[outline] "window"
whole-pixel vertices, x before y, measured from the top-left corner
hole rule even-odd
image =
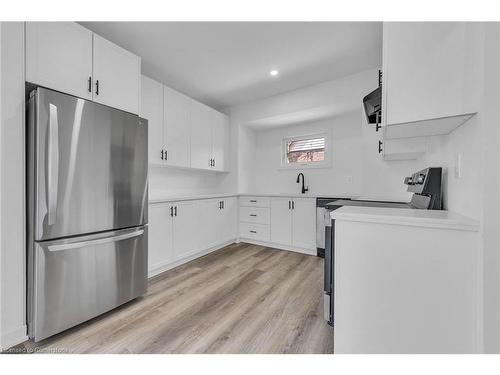
[[[283,140],[283,167],[304,166],[310,165],[311,166],[322,166],[326,164],[327,158],[327,134],[317,134],[315,135],[287,138]]]

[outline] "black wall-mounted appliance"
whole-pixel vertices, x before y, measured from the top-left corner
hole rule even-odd
[[[363,104],[368,124],[376,124],[376,129],[378,132],[382,118],[382,73],[379,69],[379,83],[378,87],[363,98]]]

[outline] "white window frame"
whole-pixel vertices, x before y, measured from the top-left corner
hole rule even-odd
[[[280,169],[297,169],[320,168],[328,168],[332,166],[331,159],[331,136],[329,132],[323,132],[319,133],[315,133],[303,135],[284,137],[281,144],[281,165]],[[309,162],[287,163],[287,143],[291,141],[297,141],[314,138],[320,138],[325,137],[325,156],[323,161],[313,162]]]

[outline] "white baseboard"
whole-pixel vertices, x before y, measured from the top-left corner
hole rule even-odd
[[[27,333],[27,328],[26,324],[16,328],[9,331],[0,333],[0,351],[2,351],[28,340]]]
[[[181,259],[176,260],[176,261],[163,264],[156,267],[148,272],[148,278],[151,278],[164,272],[177,267],[188,262],[208,254],[236,242],[236,239],[232,239],[216,246],[191,254]]]
[[[237,242],[242,242],[262,246],[274,248],[281,250],[283,250],[295,252],[307,255],[311,255],[316,256],[317,254],[317,249],[310,249],[298,247],[290,246],[279,244],[263,241],[258,241],[251,239],[239,238]]]

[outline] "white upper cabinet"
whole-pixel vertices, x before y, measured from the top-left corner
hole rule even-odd
[[[386,125],[385,138],[396,138],[446,134],[469,119],[477,111],[479,74],[480,70],[481,26],[475,23],[453,22],[415,22],[395,23],[389,22],[383,24],[383,47],[382,124]]]
[[[191,167],[195,168],[212,170],[217,171],[227,171],[227,157],[229,146],[229,121],[227,116],[201,103],[191,100]]]
[[[69,22],[26,22],[26,81],[86,99],[92,100],[112,107],[136,114],[139,114],[140,90],[140,58],[126,50],[95,34],[78,24]]]
[[[142,75],[141,86],[141,111],[140,116],[148,120],[148,140],[149,164],[162,165],[164,162],[163,135],[164,135],[163,116],[163,85],[160,83]]]
[[[94,101],[135,114],[139,113],[140,85],[140,58],[137,56],[113,43],[95,34],[93,35],[93,76],[94,80],[93,95]]]
[[[191,100],[191,114],[190,118],[191,140],[191,168],[208,169],[212,169],[213,160],[212,149],[212,128],[213,118],[212,109],[201,103]]]
[[[212,136],[212,141],[213,169],[220,171],[227,171],[227,151],[229,147],[229,121],[227,116],[217,111],[213,111]]]
[[[87,99],[92,99],[92,32],[76,23],[68,22],[26,22],[26,81],[38,85]]]
[[[229,146],[229,121],[227,116],[145,76],[142,76],[141,99],[141,116],[149,120],[149,163],[155,165],[166,165],[176,167],[201,169],[217,171],[227,171],[227,158]]]
[[[163,97],[164,105],[164,114],[163,118],[164,122],[164,144],[165,160],[166,164],[173,166],[186,167],[190,167],[190,99],[186,96],[176,91],[164,86],[164,93]]]

